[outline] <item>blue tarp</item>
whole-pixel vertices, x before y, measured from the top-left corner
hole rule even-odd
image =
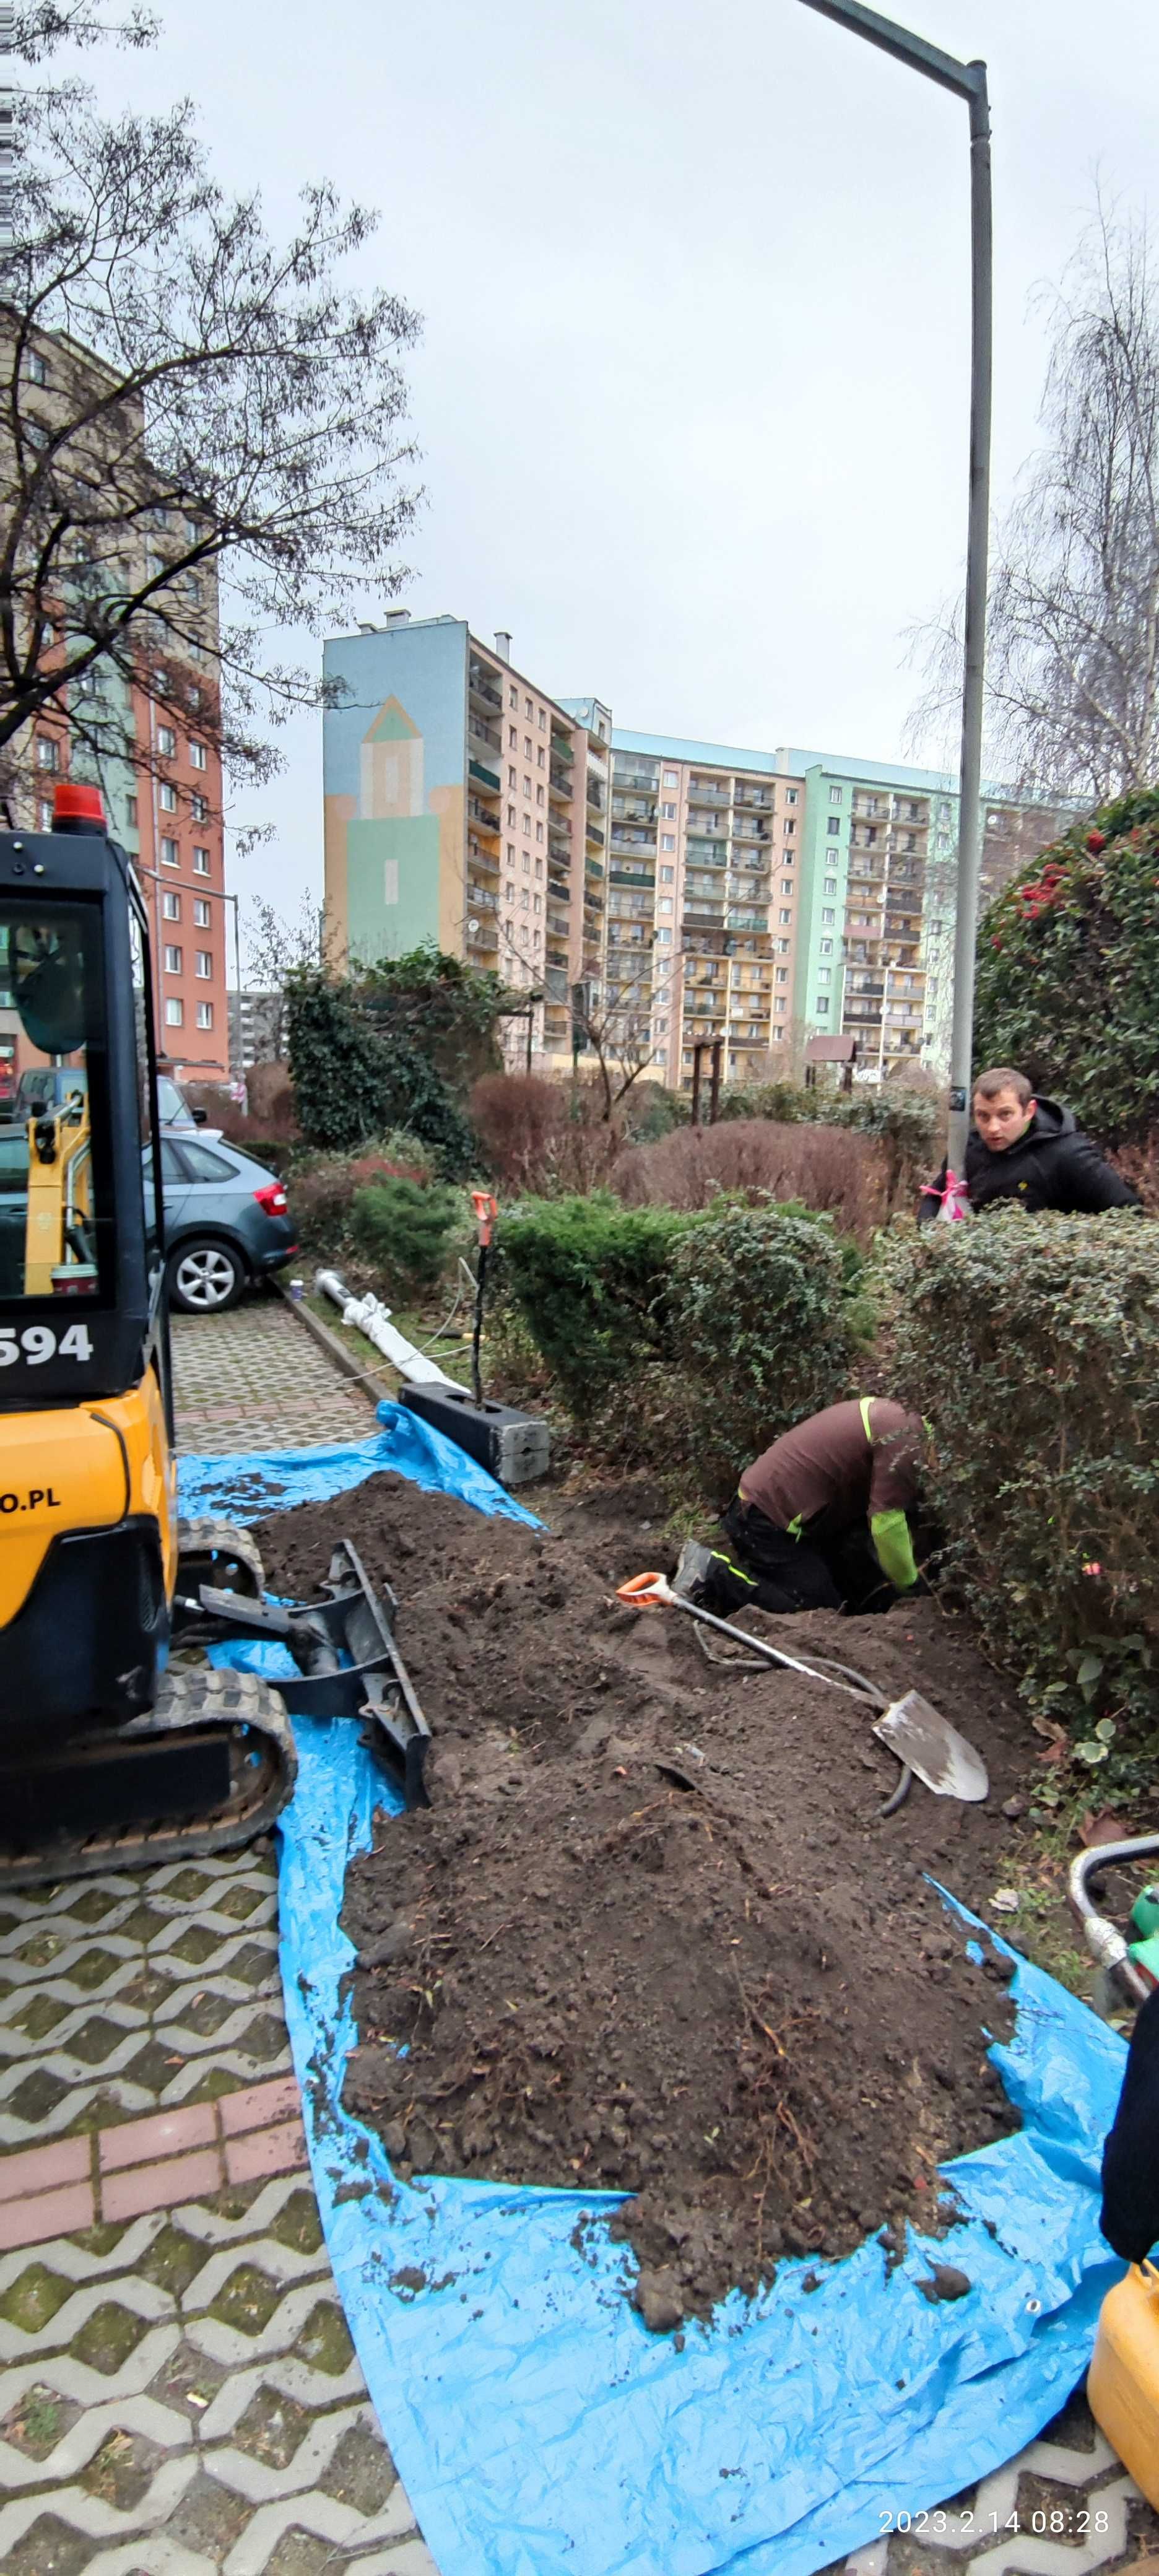
[[[837,2266],[783,2262],[773,2289],[752,2305],[732,2294],[707,2327],[690,2325],[683,2348],[649,2335],[621,2293],[631,2262],[597,2227],[576,2233],[576,2219],[608,2212],[614,2196],[515,2189],[453,2180],[395,2183],[379,2141],[341,2107],[344,2065],[355,2038],[347,1986],[353,1951],[338,1926],[347,1858],[368,1845],[372,1811],[392,1803],[354,1727],[298,1721],[300,1784],[281,1825],[280,1924],[286,2005],[329,2255],[370,2392],[441,2576],[740,2576],[806,2576],[878,2535],[886,2515],[933,2507],[1014,2455],[1062,2405],[1089,2360],[1101,2298],[1122,2272],[1098,2233],[1098,2161],[1121,2083],[1124,2043],[1046,1975],[1017,1962],[1015,2037],[991,2052],[1025,2121],[1020,2134],[944,2168],[968,2217],[947,2246],[915,2243],[890,2279],[876,2240]],[[519,1508],[447,1442],[387,1405],[385,1446],[240,1458],[225,1465],[286,1489],[259,1509],[341,1489],[383,1464],[508,1514]],[[928,2304],[916,2285],[938,2258],[967,2271],[974,2288],[956,2304]],[[228,1504],[221,1461],[185,1460],[182,1495]]]

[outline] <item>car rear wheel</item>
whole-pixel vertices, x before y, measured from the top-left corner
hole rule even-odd
[[[170,1258],[168,1277],[170,1304],[183,1313],[197,1314],[222,1312],[237,1304],[246,1285],[247,1271],[239,1255],[219,1239],[208,1238],[184,1242]]]

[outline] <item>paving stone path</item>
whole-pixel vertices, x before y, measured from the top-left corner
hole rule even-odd
[[[0,2567],[7,2576],[376,2576],[438,2576],[369,2402],[331,2277],[305,2159],[277,1973],[275,1861],[268,1841],[239,1854],[0,1897]],[[850,2576],[1080,2576],[1130,2567],[1159,2545],[1159,2525],[1098,2435],[1080,2396],[1038,2445],[913,2533],[898,2533],[849,2560]],[[225,1317],[173,1321],[180,1444],[206,1453],[366,1436],[372,1411],[277,1300],[253,1300]]]
[[[364,1438],[374,1429],[374,1409],[354,1381],[344,1378],[275,1291],[252,1295],[222,1317],[172,1317],[175,1396],[181,1448],[212,1454],[264,1447],[285,1448]]]

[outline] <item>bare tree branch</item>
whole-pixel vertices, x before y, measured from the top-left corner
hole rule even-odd
[[[1093,802],[1152,783],[1159,772],[1159,296],[1146,221],[1125,219],[1100,198],[1095,217],[1060,288],[1051,295],[1052,341],[1040,418],[1044,436],[995,544],[989,615],[988,764],[1027,794],[1063,794]],[[927,683],[909,722],[912,745],[936,738],[943,757],[961,685],[961,608],[945,608],[911,639]]]
[[[414,518],[417,495],[398,480],[415,452],[401,434],[407,391],[398,358],[417,338],[417,317],[389,290],[358,297],[340,282],[347,257],[365,247],[378,218],[321,183],[306,187],[296,234],[281,245],[266,235],[257,196],[229,200],[211,177],[186,101],[164,116],[102,119],[84,89],[71,84],[17,100],[14,246],[6,263],[0,318],[0,749],[25,744],[38,721],[66,718],[94,759],[124,757],[133,686],[185,716],[196,689],[199,733],[208,735],[231,777],[262,780],[281,764],[269,730],[322,695],[316,673],[279,660],[271,641],[278,628],[318,630],[366,599],[389,600],[403,579],[396,548]],[[40,11],[37,24],[109,32],[95,5]],[[96,675],[102,715],[82,702]]]

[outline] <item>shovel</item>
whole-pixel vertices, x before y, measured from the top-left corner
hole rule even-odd
[[[814,1664],[794,1657],[692,1603],[674,1590],[661,1573],[648,1571],[617,1587],[617,1598],[633,1608],[674,1607],[775,1664],[829,1684],[879,1711],[871,1731],[898,1756],[906,1773],[914,1773],[935,1794],[971,1803],[984,1800],[990,1788],[985,1764],[973,1745],[916,1690],[891,1703],[864,1677],[823,1657]],[[893,1811],[908,1787],[908,1779],[883,1813]]]

